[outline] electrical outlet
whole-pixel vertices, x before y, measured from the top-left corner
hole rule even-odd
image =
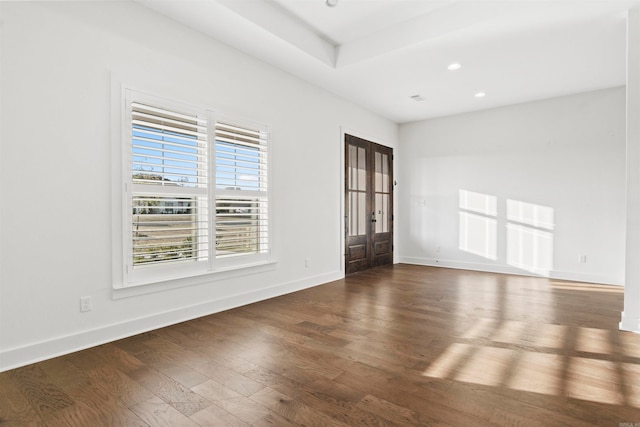
[[[92,299],[89,295],[84,297],[80,297],[80,312],[87,312],[92,310]]]
[[[305,267],[307,268],[311,267],[312,263],[311,264],[311,259],[309,258],[305,258]]]
[[[579,260],[580,263],[587,263],[587,256],[585,255],[580,255]]]

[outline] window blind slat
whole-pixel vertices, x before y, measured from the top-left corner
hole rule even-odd
[[[142,132],[138,132],[136,128],[137,135],[133,136],[132,141],[133,147],[147,148],[168,147],[166,146],[178,148],[186,155],[197,155],[204,156],[199,148],[201,141],[191,138],[179,138],[172,136],[166,139],[165,134],[159,133],[153,133],[147,132],[143,134],[151,136],[157,135],[159,138],[151,138],[147,136],[141,136]],[[147,144],[141,144],[143,143],[149,143]]]
[[[142,157],[156,156],[153,158],[170,159],[174,159],[178,161],[191,162],[202,166],[207,164],[207,159],[202,154],[198,154],[198,150],[194,149],[191,152],[172,150],[165,147],[169,144],[163,144],[163,147],[157,147],[138,145],[133,144],[133,152],[135,156]],[[150,153],[163,153],[165,157],[156,155]]]
[[[182,119],[186,121],[192,121],[203,124],[206,123],[206,119],[198,117],[198,116],[185,113],[176,112],[174,109],[167,109],[157,106],[153,106],[139,102],[133,101],[131,104],[132,111],[145,111],[154,113],[160,117],[172,117],[178,119]]]
[[[216,151],[217,159],[217,165],[222,166],[230,164],[240,164],[245,165],[245,167],[256,169],[261,169],[264,167],[255,156],[242,156],[235,153],[231,153],[225,152],[221,153]]]
[[[181,129],[185,128],[194,130],[202,134],[206,134],[206,127],[207,129],[206,121],[198,120],[196,116],[189,118],[189,116],[177,117],[166,117],[160,114],[151,114],[143,112],[141,109],[132,109],[132,116],[135,121],[148,122],[154,125],[157,124],[171,124]]]
[[[245,149],[243,150],[251,149],[257,151],[266,151],[266,147],[261,142],[261,141],[234,139],[217,134],[216,135],[216,141],[223,146],[229,146]]]
[[[206,133],[199,132],[198,130],[194,130],[161,124],[162,123],[154,123],[142,120],[132,120],[132,125],[142,127],[141,132],[145,132],[145,128],[158,129],[169,133],[165,134],[180,140],[180,137],[184,137],[186,135],[194,137],[196,139],[206,139]],[[149,134],[156,135],[159,133],[156,131],[149,131]]]
[[[266,139],[266,133],[262,131],[249,129],[249,128],[231,124],[226,122],[216,122],[216,129],[221,132],[226,132],[233,135],[241,136],[243,135],[257,138],[260,137]]]
[[[261,154],[266,155],[267,150],[267,146],[252,144],[239,144],[234,141],[226,141],[222,138],[216,136],[216,143],[215,147],[216,151],[221,152],[232,152],[242,154],[249,156],[254,156],[256,152]]]

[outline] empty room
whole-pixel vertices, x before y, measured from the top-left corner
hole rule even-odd
[[[0,1],[0,426],[640,426],[640,2],[625,0],[187,0]]]

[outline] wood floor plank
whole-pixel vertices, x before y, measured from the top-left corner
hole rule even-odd
[[[286,395],[307,406],[328,416],[332,419],[353,427],[371,426],[384,427],[393,426],[392,422],[383,417],[380,417],[356,405],[362,398],[361,392],[350,388],[346,386],[333,383],[331,388],[326,386],[327,380],[321,379],[310,384],[297,384],[293,386],[289,383],[282,383],[272,387],[275,390]]]
[[[242,354],[244,350],[237,350],[237,347],[233,344],[223,341],[215,344],[215,346],[211,345],[202,346],[197,349],[198,352],[204,356],[206,360],[214,362],[238,373],[243,374],[256,368],[258,365],[250,362],[242,358]]]
[[[206,381],[210,378],[204,375],[192,368],[181,364],[169,363],[159,364],[155,365],[155,367],[158,371],[171,378],[185,387],[190,388]]]
[[[28,400],[32,408],[42,417],[65,408],[74,404],[73,399],[66,394],[61,388],[52,381],[44,371],[41,366],[36,364],[27,366],[13,370],[9,374],[11,378],[18,387],[23,396]]]
[[[366,395],[358,402],[357,407],[373,414],[379,417],[390,421],[397,425],[420,425],[421,421],[419,416],[416,412],[409,409],[401,407],[390,402],[372,395]]]
[[[132,355],[136,355],[137,353],[144,352],[148,350],[148,348],[145,344],[147,340],[153,339],[158,337],[154,332],[148,332],[140,334],[127,338],[116,341],[112,344],[122,349]]]
[[[170,405],[163,401],[157,397],[153,397],[145,401],[138,403],[130,408],[134,413],[150,426],[159,427],[163,426],[170,427],[198,427],[197,423],[184,415]]]
[[[223,409],[216,405],[212,405],[200,411],[189,417],[200,426],[205,427],[249,427],[250,425],[239,419]]]
[[[193,388],[193,391],[206,398],[225,411],[246,423],[251,424],[266,416],[269,412],[265,407],[243,395],[224,385],[213,380],[211,380]],[[263,386],[258,390],[263,390]]]
[[[182,425],[255,427],[330,426],[544,426],[616,426],[640,423],[640,335],[617,330],[624,299],[622,287],[400,264],[365,271],[334,282],[106,344],[0,374],[0,426],[131,426]]]
[[[164,401],[171,405],[186,416],[190,416],[212,404],[209,401],[180,384],[169,377],[152,368],[145,367],[132,372],[128,375],[136,381],[146,388],[154,393]]]
[[[39,365],[54,382],[64,390],[80,386],[87,386],[91,382],[88,371],[77,367],[71,360],[69,356],[63,356],[41,362]]]
[[[104,362],[108,363],[116,368],[120,371],[126,374],[127,373],[140,368],[144,366],[144,363],[137,358],[132,354],[112,344],[107,344],[92,349]]]
[[[300,427],[301,425],[288,420],[281,416],[272,412],[252,425],[255,427]]]
[[[117,399],[122,402],[125,406],[130,407],[139,403],[155,397],[153,393],[125,374],[108,364],[104,364],[89,370],[89,376],[93,384],[105,393],[111,396],[117,396]]]
[[[88,426],[142,427],[149,426],[121,402],[116,395],[111,395],[93,384],[77,386],[67,390],[68,394],[73,399],[74,404],[56,412],[43,416],[43,420],[51,427]]]
[[[349,425],[334,419],[329,415],[316,410],[284,394],[269,388],[265,388],[251,397],[251,399],[259,403],[287,419],[304,426],[313,427],[323,427],[327,426],[336,427],[346,427]]]
[[[11,427],[26,426],[43,426],[44,423],[39,415],[25,396],[23,396],[18,387],[13,381],[10,376],[10,372],[0,373],[0,424],[4,427],[13,426]]]
[[[195,366],[195,369],[204,376],[217,382],[235,391],[243,396],[250,396],[265,387],[262,384],[232,370],[227,368],[212,360],[208,360]]]
[[[480,406],[466,399],[445,399],[443,390],[447,390],[450,384],[446,382],[440,382],[440,386],[434,382],[428,390],[421,390],[418,384],[400,377],[366,366],[359,366],[355,363],[351,370],[335,380],[338,382],[372,394],[397,406],[411,410],[420,415],[422,421],[427,425],[440,421],[447,422],[453,425],[490,425],[489,416],[492,410],[491,406]]]

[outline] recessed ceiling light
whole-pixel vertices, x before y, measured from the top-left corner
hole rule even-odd
[[[337,6],[338,2],[338,0],[326,0],[325,2],[326,6],[330,7],[334,7]]]
[[[426,100],[419,94],[415,94],[417,95],[410,96],[411,99],[415,101],[422,101]]]
[[[479,92],[474,95],[477,98],[482,98],[486,96],[486,93],[484,92]]]
[[[460,69],[462,67],[460,63],[455,62],[453,63],[452,63],[447,67],[449,71],[456,71]]]

